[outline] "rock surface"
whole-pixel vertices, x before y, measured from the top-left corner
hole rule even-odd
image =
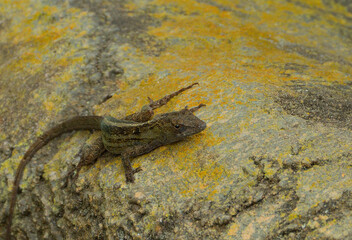
[[[352,239],[352,83],[351,78],[352,6],[348,1],[332,0],[283,0],[275,1],[253,0],[244,1],[222,0],[87,1],[20,0],[0,2],[0,234],[4,234],[9,195],[17,166],[29,145],[50,126],[74,115],[98,114],[120,117],[138,110],[147,102],[147,96],[156,99],[193,82],[201,85],[179,96],[157,112],[165,112],[203,103],[208,105],[196,114],[209,125],[205,131],[183,142],[163,147],[134,160],[134,166],[141,166],[144,171],[137,174],[135,184],[125,184],[120,158],[107,154],[102,156],[94,166],[83,168],[76,187],[61,188],[63,176],[78,163],[80,149],[91,133],[85,131],[62,135],[38,152],[25,171],[15,213],[13,233],[18,239],[325,239]]]

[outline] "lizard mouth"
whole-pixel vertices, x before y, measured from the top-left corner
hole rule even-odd
[[[198,124],[198,126],[191,128],[190,128],[183,132],[178,134],[178,136],[182,139],[188,136],[189,136],[199,133],[205,129],[206,127],[206,123],[202,121]]]

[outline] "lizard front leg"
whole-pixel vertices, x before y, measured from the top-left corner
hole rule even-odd
[[[127,116],[123,120],[129,120],[137,122],[145,122],[151,119],[154,114],[154,110],[161,107],[165,105],[173,98],[185,91],[191,88],[199,83],[194,83],[186,87],[180,89],[155,101],[148,97],[150,103],[142,107],[141,111]],[[128,148],[121,154],[127,182],[134,182],[134,174],[143,170],[139,167],[134,170],[131,165],[131,159],[136,156],[142,155],[151,151],[156,148],[157,148],[163,145],[160,142],[156,141],[147,145],[137,146],[132,147]],[[193,113],[205,104],[200,104],[200,106],[190,109]]]
[[[133,183],[134,181],[134,174],[137,172],[141,171],[140,167],[133,169],[131,165],[131,159],[132,159],[138,156],[148,153],[157,148],[163,145],[163,143],[159,140],[155,140],[151,142],[143,145],[139,145],[131,147],[126,148],[121,154],[122,159],[125,173],[126,181],[127,182]]]

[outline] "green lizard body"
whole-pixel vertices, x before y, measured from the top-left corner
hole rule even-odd
[[[77,178],[80,170],[84,166],[93,164],[102,153],[107,150],[112,153],[121,155],[127,182],[134,182],[134,174],[142,169],[133,169],[130,160],[137,156],[145,154],[161,146],[182,140],[189,136],[193,135],[202,131],[206,128],[206,123],[196,117],[193,113],[204,105],[202,104],[196,107],[179,111],[156,115],[152,120],[154,114],[153,110],[166,104],[170,99],[198,83],[196,83],[179,90],[156,101],[149,99],[150,103],[143,107],[141,111],[130,115],[120,120],[111,117],[91,116],[78,116],[70,119],[50,129],[38,138],[30,147],[25,154],[17,169],[10,198],[10,204],[6,239],[11,239],[11,227],[19,185],[25,168],[37,151],[48,143],[52,139],[66,132],[77,130],[101,130],[102,136],[95,140],[95,142],[84,147],[82,153],[80,161],[75,169],[68,174],[68,177],[76,173],[74,178]]]
[[[187,109],[180,110],[181,111],[157,115],[152,120],[141,123],[136,122],[119,120],[111,117],[107,117],[102,120],[101,125],[103,143],[105,147],[105,149],[114,154],[120,154],[126,150],[126,148],[142,145],[148,145],[157,140],[163,145],[165,145],[182,140],[187,136],[189,136],[199,132],[205,129],[205,123],[193,115],[191,111]]]

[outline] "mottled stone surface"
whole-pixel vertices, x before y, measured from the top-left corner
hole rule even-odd
[[[14,219],[13,234],[19,239],[302,239],[347,239],[352,237],[352,70],[352,4],[342,0],[247,0],[191,0],[57,1],[53,0],[11,1],[0,1],[0,237],[4,232],[9,195],[17,166],[25,151],[38,135],[54,124],[75,115],[93,114],[120,117],[138,110],[147,102],[147,96],[156,99],[193,82],[200,82],[199,86],[173,100],[157,112],[165,112],[203,103],[208,105],[196,114],[209,125],[205,131],[183,142],[163,147],[134,160],[134,166],[141,166],[144,171],[137,174],[135,184],[125,184],[120,157],[104,154],[94,166],[83,168],[76,187],[61,188],[63,177],[79,162],[79,152],[90,133],[85,131],[62,135],[38,152],[25,171]]]

